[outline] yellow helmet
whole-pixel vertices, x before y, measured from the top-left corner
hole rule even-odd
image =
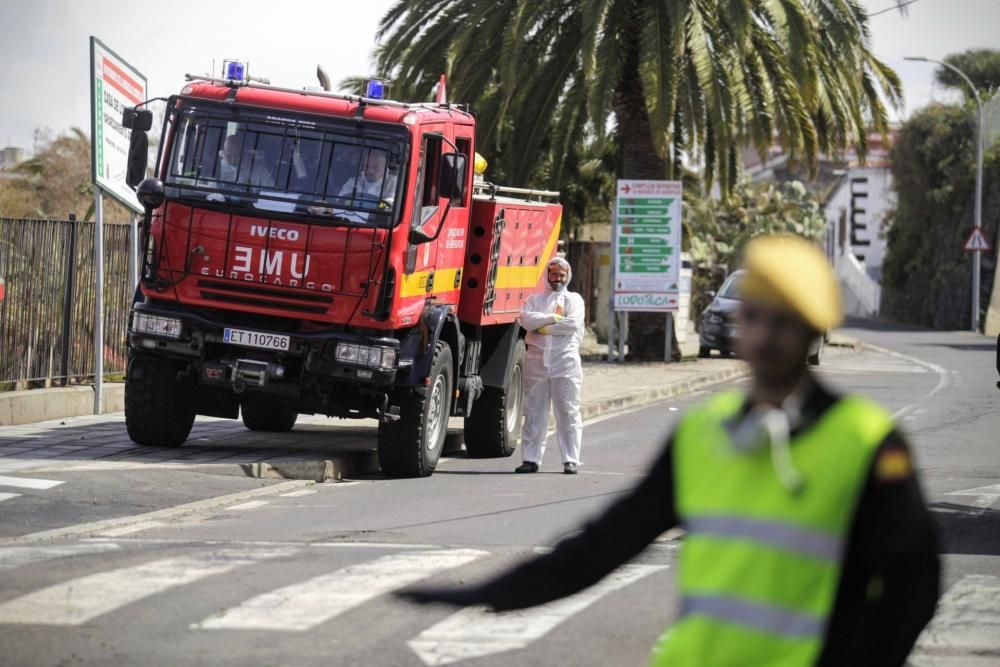
[[[746,273],[740,286],[743,294],[795,312],[817,332],[826,331],[838,325],[842,319],[842,309],[839,285],[831,265],[818,247],[800,237],[788,235],[758,236],[747,245],[744,263]]]
[[[474,158],[474,173],[477,175],[482,175],[486,171],[488,164],[485,158],[476,151]]]

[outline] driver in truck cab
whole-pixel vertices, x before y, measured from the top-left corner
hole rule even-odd
[[[274,179],[265,165],[265,158],[261,152],[253,149],[244,150],[246,135],[241,131],[228,136],[225,140],[223,149],[220,153],[220,180],[235,183],[243,183],[258,187],[273,187]]]
[[[385,152],[380,150],[369,150],[361,174],[348,179],[340,190],[340,197],[352,199],[363,199],[378,202],[379,206],[391,206],[395,188],[394,177],[386,179],[387,165],[387,156]]]

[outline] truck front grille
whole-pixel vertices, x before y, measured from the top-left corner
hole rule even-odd
[[[261,287],[251,284],[238,284],[206,280],[199,280],[197,284],[200,290],[202,298],[223,303],[258,306],[301,313],[326,313],[333,300],[332,296],[301,291],[279,290]]]

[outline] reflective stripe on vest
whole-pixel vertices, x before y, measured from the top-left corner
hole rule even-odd
[[[792,439],[790,457],[806,481],[801,493],[791,493],[780,483],[773,469],[768,447],[746,453],[734,449],[722,424],[740,411],[744,399],[740,392],[725,392],[687,414],[676,430],[673,449],[675,504],[686,535],[679,556],[678,581],[681,598],[680,620],[665,635],[653,656],[653,665],[667,667],[714,667],[718,665],[775,665],[801,667],[814,664],[822,648],[823,633],[836,596],[846,538],[876,448],[893,427],[887,412],[862,398],[844,397],[824,412],[819,419]]]

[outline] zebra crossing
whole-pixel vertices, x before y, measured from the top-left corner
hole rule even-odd
[[[158,595],[200,595],[209,599],[226,599],[226,606],[206,616],[203,611],[191,618],[173,620],[191,638],[208,633],[248,630],[280,634],[320,632],[323,625],[373,603],[418,613],[389,599],[391,592],[437,575],[463,579],[474,566],[473,578],[481,576],[492,552],[475,548],[363,543],[269,543],[263,542],[179,545],[168,541],[92,539],[66,545],[0,545],[0,644],[7,633],[28,625],[54,629],[87,626],[89,632],[104,625],[119,630],[141,611],[139,604],[158,609]],[[571,597],[532,609],[496,614],[477,608],[458,611],[436,622],[442,610],[432,616],[426,627],[410,636],[395,637],[417,664],[444,665],[524,648],[548,635],[569,619],[612,594],[669,568],[669,562],[628,564],[596,585]],[[20,568],[33,569],[22,580],[48,584],[17,591]],[[670,560],[672,550],[660,550],[657,558]],[[302,579],[288,583],[287,574],[293,572]],[[238,579],[237,595],[226,591]],[[316,574],[317,559],[327,569]]]

